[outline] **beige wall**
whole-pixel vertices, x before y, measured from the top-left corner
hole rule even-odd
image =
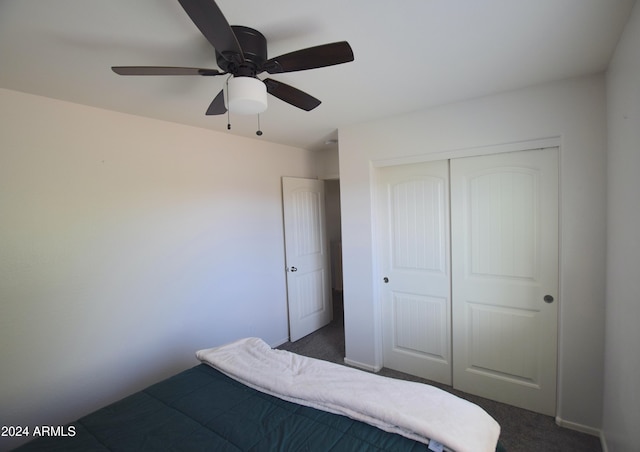
[[[640,380],[640,264],[640,178],[638,173],[640,169],[640,5],[636,4],[616,51],[607,75],[608,133],[608,171],[607,284],[606,301],[607,305],[604,415],[603,419],[604,437],[608,452],[629,452],[638,450],[638,428],[640,424],[640,392],[638,388]]]
[[[315,156],[304,150],[226,134],[122,114],[0,89],[0,418],[3,424],[21,425],[56,424],[65,422],[167,375],[195,364],[194,351],[245,336],[259,336],[276,346],[288,338],[280,176],[315,177]],[[0,439],[0,450],[9,446],[5,439]]]
[[[606,202],[605,198],[606,148],[605,86],[603,75],[557,82],[448,105],[423,111],[344,128],[339,131],[345,319],[347,360],[374,368],[382,365],[379,301],[377,295],[376,256],[373,251],[372,168],[379,165],[450,157],[510,149],[527,148],[527,142],[556,142],[560,148],[560,258],[558,422],[597,434],[601,426],[603,378]]]

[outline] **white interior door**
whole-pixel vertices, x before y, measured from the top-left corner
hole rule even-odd
[[[329,323],[332,319],[332,303],[330,289],[329,254],[325,231],[325,218],[324,185],[322,180],[282,177],[285,236],[287,281],[290,340],[295,341],[313,332]]]
[[[380,239],[382,261],[380,281],[383,315],[383,366],[451,385],[450,297],[448,161],[439,161],[421,164],[397,166],[380,169],[377,178]]]
[[[453,382],[457,389],[549,415],[555,415],[556,403],[557,314],[558,276],[558,187],[557,148],[451,160],[452,283],[453,347]]]

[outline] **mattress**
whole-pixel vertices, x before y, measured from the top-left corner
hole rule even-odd
[[[68,425],[74,427],[75,435],[66,437],[47,437],[39,438],[18,448],[19,452],[36,451],[161,451],[165,450],[186,451],[414,451],[427,451],[426,445],[349,418],[288,402],[247,387],[205,364],[200,364],[86,416]]]
[[[318,375],[327,366],[339,366],[279,351],[272,351],[259,340],[250,339],[197,353],[208,357],[202,363],[79,419],[63,428],[69,435],[38,438],[16,449],[21,452],[36,451],[252,451],[418,451],[438,450],[438,445],[413,438],[401,429],[400,434],[384,425],[379,428],[361,420],[351,413],[344,415],[331,408],[327,411],[304,401],[273,393],[272,389],[282,385],[279,381],[288,381],[293,387],[321,385],[320,393],[327,394],[327,386],[322,379],[305,380],[310,375]],[[235,361],[241,362],[240,368],[254,369],[259,374],[260,362],[265,361],[266,370],[290,361],[292,365],[275,373],[267,390],[234,375]],[[410,404],[396,404],[390,411],[402,417],[412,409]],[[468,427],[462,422],[446,429],[463,433]],[[480,444],[466,442],[464,450],[480,450]],[[346,374],[335,377],[337,381],[353,378]],[[425,416],[425,421],[440,425],[433,417]],[[481,416],[478,423],[482,432],[485,424]],[[257,353],[254,360],[244,352]],[[341,375],[344,366],[339,369],[330,369]],[[496,452],[505,450],[497,443]],[[482,450],[494,450],[485,445]],[[393,391],[394,382],[387,386]],[[497,438],[488,444],[496,444]]]

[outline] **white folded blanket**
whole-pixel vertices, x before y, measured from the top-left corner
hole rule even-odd
[[[271,349],[265,342],[257,338],[247,338],[222,346],[198,351],[196,355],[199,360],[252,388],[298,404],[342,415],[371,424],[383,430],[401,435],[427,444],[432,439],[457,452],[494,452],[500,432],[500,425],[479,406],[430,385],[385,377],[333,363],[298,355],[287,351]]]

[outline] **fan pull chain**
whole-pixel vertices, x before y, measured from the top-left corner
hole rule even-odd
[[[256,131],[256,135],[261,136],[262,136],[263,132],[260,129],[260,116],[258,113],[257,118],[258,126],[258,130]]]
[[[224,93],[226,97],[226,105],[229,105],[228,92],[228,82],[231,77],[232,76],[228,76],[225,82],[226,86],[225,93]],[[228,108],[227,109],[227,129],[230,130],[231,130],[230,118],[230,112]]]

